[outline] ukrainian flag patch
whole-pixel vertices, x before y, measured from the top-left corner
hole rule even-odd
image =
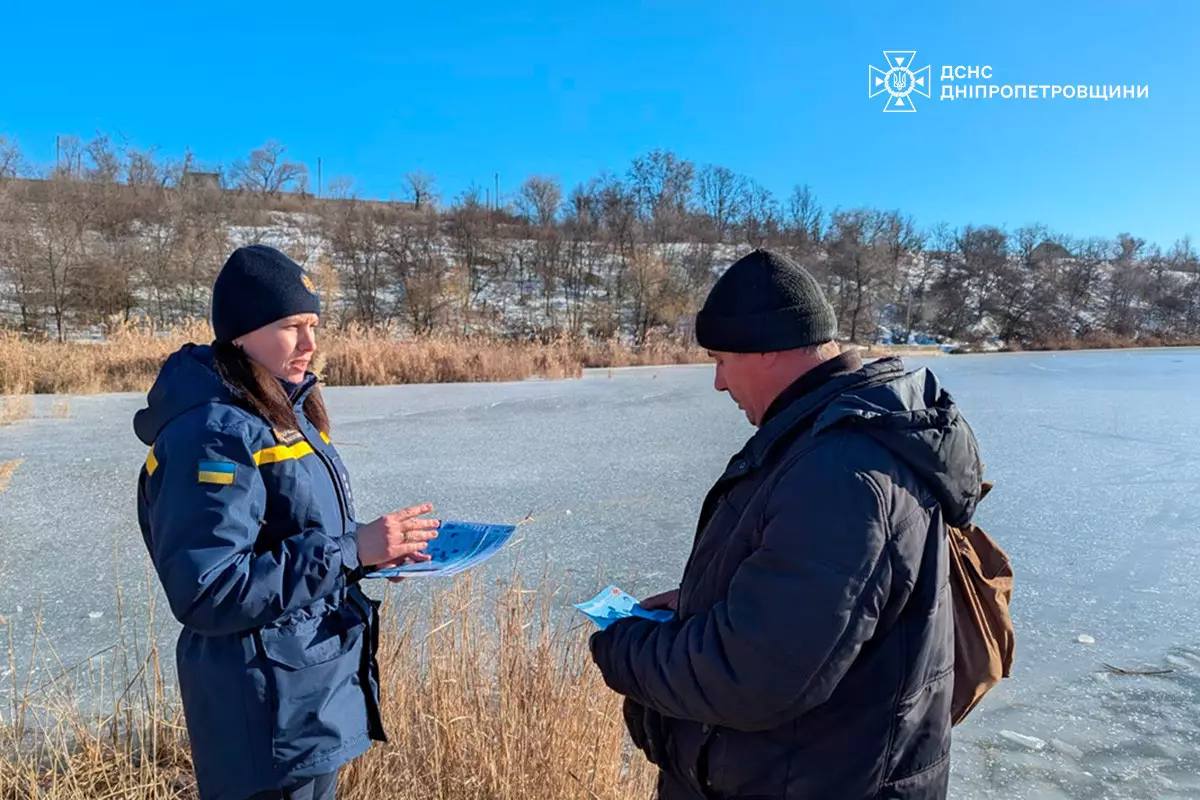
[[[236,466],[233,462],[221,461],[213,461],[201,460],[198,465],[198,482],[203,483],[223,485],[230,485],[234,483]]]

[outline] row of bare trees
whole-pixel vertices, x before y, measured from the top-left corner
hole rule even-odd
[[[1010,231],[990,226],[921,229],[900,211],[823,209],[808,186],[797,185],[783,201],[757,182],[720,165],[696,165],[666,150],[637,157],[623,175],[603,174],[568,191],[554,178],[533,175],[503,200],[471,189],[443,203],[432,175],[416,172],[405,175],[399,201],[357,199],[348,180],[334,180],[322,199],[308,192],[307,169],[271,141],[227,169],[200,170],[190,154],[175,162],[98,137],[89,142],[64,141],[53,168],[31,168],[13,141],[0,138],[0,321],[34,335],[66,336],[117,320],[147,318],[164,325],[206,314],[210,284],[229,249],[253,241],[266,241],[287,251],[313,273],[324,294],[330,322],[373,327],[397,323],[416,333],[621,336],[639,343],[658,333],[687,335],[689,322],[721,268],[753,246],[782,248],[810,268],[827,290],[846,338],[860,342],[998,339],[1013,345],[1096,337],[1200,339],[1200,262],[1189,238],[1164,251],[1126,233],[1111,239],[1071,240],[1035,224]]]

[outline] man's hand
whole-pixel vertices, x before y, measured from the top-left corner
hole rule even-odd
[[[641,601],[640,604],[645,610],[669,610],[678,614],[678,589],[674,589],[665,592],[653,595]]]

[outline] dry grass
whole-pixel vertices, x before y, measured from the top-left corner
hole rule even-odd
[[[895,345],[869,344],[861,346],[857,346],[864,358],[876,358],[890,356],[918,356],[922,357],[937,356],[942,356],[944,353],[938,345]]]
[[[578,359],[584,367],[593,368],[662,365],[700,363],[712,363],[704,349],[692,342],[682,342],[671,339],[652,339],[637,348],[631,348],[618,339],[591,340],[578,343],[574,349]]]
[[[19,466],[23,463],[23,459],[14,459],[12,460],[0,461],[0,493],[6,491],[10,484],[13,476]]]
[[[1176,346],[1189,347],[1200,345],[1200,341],[1183,337],[1165,337],[1149,336],[1131,337],[1105,332],[1095,332],[1078,337],[1047,338],[1023,345],[1016,343],[1006,346],[1003,350],[1011,352],[1030,351],[1073,350],[1096,349],[1125,349],[1151,347],[1172,347]]]
[[[42,341],[29,340],[10,332],[0,332],[0,393],[81,394],[115,391],[146,391],[166,357],[186,341],[209,341],[212,337],[207,324],[194,323],[159,334],[154,329],[131,326],[117,327],[106,341],[98,343]]]
[[[0,395],[0,426],[8,425],[27,418],[32,414],[32,404],[29,397]]]
[[[330,385],[384,385],[408,383],[462,382],[519,380],[530,377],[561,378],[578,377],[584,367],[599,367],[683,363],[707,361],[704,351],[692,345],[656,340],[636,349],[619,341],[576,341],[565,338],[544,343],[506,340],[494,338],[430,337],[403,339],[394,330],[322,331],[318,366]],[[207,323],[198,322],[161,332],[140,326],[119,326],[106,341],[94,343],[35,341],[0,330],[0,394],[46,393],[86,393],[148,390],[164,359],[186,342],[209,342],[212,335]]]
[[[384,719],[391,741],[377,745],[343,772],[339,797],[348,800],[388,797],[398,800],[511,800],[573,798],[643,800],[651,795],[654,770],[626,742],[618,697],[606,689],[587,656],[585,629],[551,623],[552,592],[508,586],[490,603],[483,592],[465,581],[407,609],[404,619],[385,621],[380,657]],[[195,798],[180,707],[163,679],[158,650],[123,638],[117,647],[73,671],[107,699],[102,716],[84,713],[65,676],[46,688],[12,678],[12,711],[0,711],[0,797],[16,800],[61,800]],[[10,632],[10,675],[17,673]]]
[[[579,377],[581,368],[569,344],[564,341],[547,343],[515,342],[486,338],[458,338],[428,337],[404,340],[392,330],[353,330],[328,334],[321,339],[322,358],[317,367],[331,385],[386,385],[408,383],[426,383],[518,380],[533,376],[552,378]]]

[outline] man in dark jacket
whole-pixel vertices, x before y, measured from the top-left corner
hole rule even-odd
[[[887,358],[864,365],[857,353],[838,354],[834,313],[812,276],[786,257],[761,249],[736,262],[717,282],[697,318],[697,339],[716,358],[716,389],[729,392],[758,431],[733,458],[704,501],[693,548],[678,590],[656,597],[654,604],[678,611],[671,622],[625,619],[592,636],[592,654],[610,688],[626,696],[625,715],[634,741],[660,769],[659,798],[944,798],[947,792],[954,640],[945,525],[966,523],[977,502],[982,470],[973,433],[932,374],[924,369],[905,374],[899,359]]]

